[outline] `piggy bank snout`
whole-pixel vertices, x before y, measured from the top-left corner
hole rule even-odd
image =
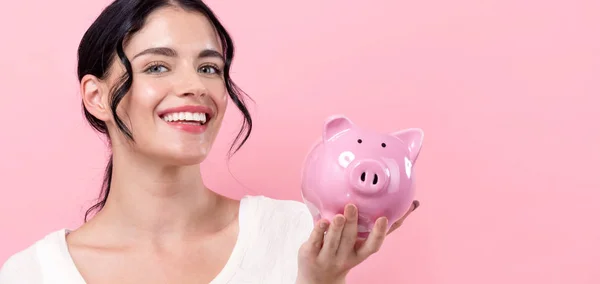
[[[372,159],[363,159],[359,160],[355,160],[350,166],[347,173],[350,185],[357,191],[364,194],[374,194],[383,190],[388,186],[389,180],[389,170],[382,162]]]

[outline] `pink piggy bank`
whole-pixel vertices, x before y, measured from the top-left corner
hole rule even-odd
[[[421,129],[408,129],[391,133],[380,133],[359,127],[343,116],[332,116],[326,122],[323,129],[322,138],[312,147],[304,162],[301,181],[303,201],[308,207],[315,221],[324,218],[331,221],[336,214],[343,214],[345,205],[351,203],[357,206],[359,215],[358,222],[358,238],[366,238],[371,231],[378,217],[388,217],[388,229],[409,210],[415,196],[414,166],[422,146],[424,134]]]

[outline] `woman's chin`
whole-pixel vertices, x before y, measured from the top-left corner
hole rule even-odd
[[[196,165],[202,163],[206,159],[208,152],[206,151],[187,151],[189,152],[167,153],[160,155],[160,159],[164,161],[164,163],[169,165],[176,166],[189,166]]]

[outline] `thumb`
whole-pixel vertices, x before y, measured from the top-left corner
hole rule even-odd
[[[400,227],[402,227],[401,226],[406,218],[420,206],[420,202],[418,200],[414,200],[411,206],[406,214],[400,219],[394,222],[388,231],[388,235]]]

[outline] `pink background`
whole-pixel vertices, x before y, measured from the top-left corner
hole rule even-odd
[[[256,126],[251,142],[230,162],[231,176],[223,157],[240,121],[235,108],[230,108],[224,130],[204,170],[210,187],[235,198],[247,193],[299,200],[299,170],[304,155],[320,131],[323,119],[332,113],[345,113],[358,123],[387,131],[408,127],[422,127],[426,133],[425,147],[416,166],[419,176],[418,197],[423,204],[399,232],[392,234],[380,252],[352,272],[350,283],[562,283],[599,283],[600,228],[598,224],[600,191],[600,114],[593,114],[600,107],[600,39],[600,1],[435,0],[421,1],[347,1],[211,0],[211,4],[233,35],[239,49],[233,77],[257,101],[253,110]],[[0,128],[2,132],[0,143],[0,262],[55,229],[79,226],[84,210],[99,191],[106,150],[103,144],[82,119],[75,72],[77,44],[84,31],[108,0],[11,1],[0,9],[0,87]]]

